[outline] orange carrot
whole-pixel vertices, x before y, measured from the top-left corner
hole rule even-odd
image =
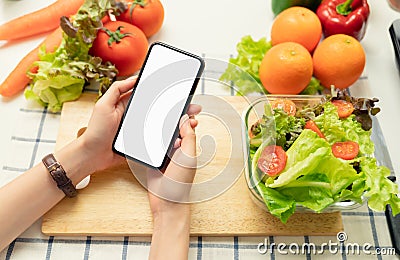
[[[71,15],[75,14],[81,6],[85,0],[58,0],[50,5],[46,7],[20,17],[14,19],[4,24],[0,25],[0,40],[13,40],[31,36],[55,30],[60,24],[60,17],[65,16],[69,17]]]
[[[39,49],[43,44],[45,47],[47,52],[53,51],[60,45],[62,38],[62,31],[60,27],[59,28],[45,38],[45,39],[40,45],[30,52],[23,58],[0,86],[0,93],[2,96],[9,97],[13,96],[24,90],[27,85],[30,81],[30,79],[26,73],[30,70],[32,72],[36,72],[38,68],[36,67],[31,67],[34,62],[39,60]]]

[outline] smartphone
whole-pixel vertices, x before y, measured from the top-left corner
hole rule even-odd
[[[186,112],[205,66],[202,58],[196,55],[161,42],[154,42],[150,47],[141,70],[139,74],[129,101],[113,143],[113,148],[114,152],[153,168],[163,168],[167,161],[176,139],[179,133],[179,123],[180,119]]]

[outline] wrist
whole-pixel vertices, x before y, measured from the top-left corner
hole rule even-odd
[[[163,237],[168,237],[173,240],[185,237],[189,237],[190,231],[190,212],[188,213],[185,212],[183,213],[164,212],[164,213],[153,215],[153,236],[155,235]]]
[[[190,207],[184,207],[186,208],[178,210],[181,212],[167,211],[158,212],[153,215],[153,232],[150,252],[149,259],[188,259],[190,228]]]
[[[185,204],[171,203],[170,207],[166,210],[156,211],[158,212],[153,212],[153,225],[155,231],[160,230],[166,231],[165,230],[166,227],[176,233],[182,234],[189,234],[190,220],[190,204]]]
[[[187,205],[179,205],[183,207],[176,207],[176,208],[172,206],[171,208],[167,210],[163,210],[154,212],[155,211],[152,212],[153,216],[153,220],[155,224],[156,224],[160,222],[173,220],[172,221],[178,220],[181,222],[189,222],[190,220],[190,206],[189,204]]]
[[[86,152],[83,142],[78,138],[70,143],[66,146],[60,150],[54,153],[55,158],[57,159],[64,169],[67,175],[71,180],[75,187],[81,180],[83,180],[87,176],[94,172],[95,170],[94,166],[93,159],[90,154]]]

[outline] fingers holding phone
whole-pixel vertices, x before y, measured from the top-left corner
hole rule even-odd
[[[185,116],[187,116],[187,120],[188,120],[190,125],[193,130],[197,127],[198,123],[199,122],[195,119],[195,115],[199,114],[200,113],[202,108],[200,105],[196,104],[190,104],[186,115],[185,115],[181,118],[180,127],[186,118]],[[179,137],[176,140],[174,145],[174,149],[180,148],[182,139],[182,134],[180,133]]]

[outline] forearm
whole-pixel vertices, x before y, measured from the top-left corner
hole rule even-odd
[[[182,211],[173,211],[169,213],[161,214],[154,216],[154,226],[149,259],[187,259],[188,257],[190,230],[190,209],[189,205],[184,205],[185,209]]]
[[[64,197],[64,193],[58,189],[56,184],[43,164],[44,163],[40,163],[35,166],[5,186],[0,189],[0,251],[50,209],[54,206]],[[81,143],[77,140],[55,153],[55,157],[60,163],[66,171],[67,175],[75,185],[92,171],[90,164],[84,161],[88,159],[83,153],[85,149],[81,149]]]

